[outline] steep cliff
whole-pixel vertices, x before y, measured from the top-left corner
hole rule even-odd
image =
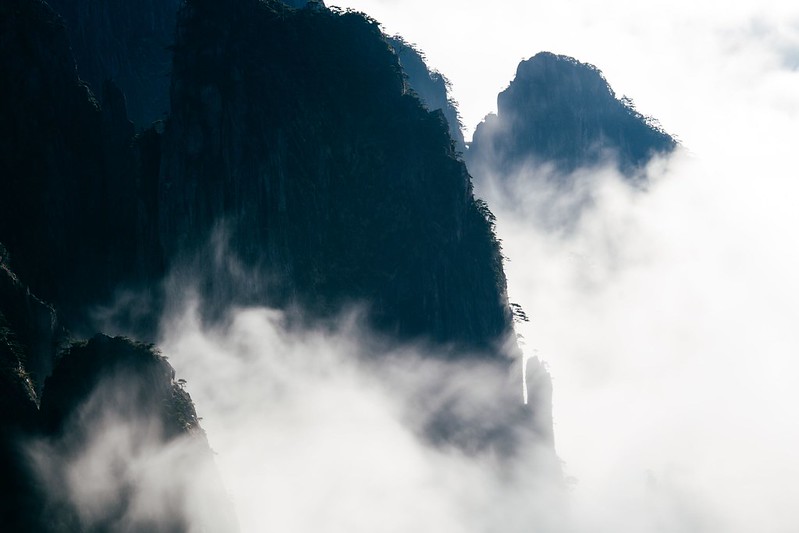
[[[11,0],[0,5],[0,60],[6,81],[0,87],[0,101],[4,118],[0,123],[0,173],[3,177],[3,193],[0,197],[0,238],[13,256],[15,269],[45,297],[52,298],[64,289],[61,279],[79,275],[76,269],[84,269],[92,277],[95,262],[89,248],[103,244],[93,237],[92,206],[88,197],[100,188],[103,174],[102,163],[101,113],[87,87],[79,81],[61,20],[43,2]],[[85,234],[85,245],[75,241],[76,234]],[[56,267],[53,260],[59,256],[61,264]]]
[[[468,349],[493,350],[511,330],[499,246],[493,234],[486,205],[474,200],[467,170],[454,152],[445,121],[406,92],[400,66],[376,24],[362,15],[326,10],[293,10],[276,1],[242,0],[226,5],[200,0],[185,4],[179,17],[171,97],[172,110],[165,130],[159,201],[161,239],[165,250],[193,253],[203,248],[213,230],[223,222],[229,250],[259,275],[244,279],[245,286],[232,289],[215,273],[204,285],[217,298],[233,293],[278,306],[298,305],[314,316],[329,316],[351,304],[366,304],[372,325],[399,339],[425,338],[441,343],[454,343]]]
[[[136,135],[126,113],[125,88],[105,81],[102,108],[78,77],[62,21],[40,1],[11,0],[3,5],[4,44],[0,59],[13,82],[1,88],[0,104],[9,120],[2,122],[0,168],[7,177],[0,203],[0,237],[11,252],[15,269],[44,298],[55,303],[71,327],[83,328],[87,307],[110,300],[122,287],[156,290],[159,277],[207,244],[214,231],[225,236],[226,253],[245,264],[248,275],[236,277],[207,267],[200,285],[220,303],[255,303],[304,308],[309,316],[329,317],[351,305],[365,305],[372,324],[383,332],[405,340],[420,338],[477,350],[494,350],[511,330],[499,246],[491,231],[487,206],[474,200],[467,170],[458,159],[441,112],[428,112],[407,90],[399,65],[375,22],[357,14],[318,9],[292,9],[279,2],[240,1],[223,6],[208,2],[187,2],[180,12],[171,91],[172,108],[163,136],[153,128]],[[78,31],[86,37],[120,25],[114,5],[109,4],[99,28],[88,20]],[[153,308],[140,329],[151,336],[158,313],[156,293]],[[121,54],[123,50],[90,47],[93,54]],[[93,11],[93,3],[76,3],[70,9]]]
[[[449,95],[449,82],[440,72],[429,69],[421,52],[397,35],[387,39],[397,55],[401,66],[407,78],[408,84],[430,111],[441,110],[448,123],[450,135],[455,143],[456,151],[463,153],[466,149],[463,134],[461,130],[461,122],[456,105]]]
[[[628,99],[618,99],[600,71],[595,67],[569,57],[543,52],[519,64],[515,78],[498,97],[498,113],[487,117],[477,128],[466,156],[468,163],[477,176],[493,173],[505,175],[518,171],[526,165],[552,164],[560,175],[608,161],[614,162],[627,177],[634,180],[653,155],[670,153],[676,146],[676,141],[646,117],[637,112]]]
[[[133,323],[150,340],[156,333],[162,305],[161,282],[168,272],[175,282],[198,281],[210,318],[220,317],[233,304],[257,304],[284,308],[293,316],[315,323],[358,305],[376,333],[374,355],[416,340],[453,359],[476,358],[504,376],[517,352],[493,216],[485,203],[474,198],[470,177],[457,152],[447,122],[434,99],[446,99],[446,81],[429,73],[416,52],[394,52],[374,21],[360,14],[323,9],[321,1],[301,10],[273,0],[187,0],[176,13],[174,2],[145,3],[136,10],[123,2],[55,1],[70,27],[41,0],[7,0],[0,4],[0,66],[7,79],[0,87],[0,239],[9,249],[0,248],[0,520],[14,531],[129,531],[236,530],[190,399],[167,362],[149,345],[98,335],[55,356],[66,334],[61,321],[82,337],[95,332],[89,310],[127,290],[152,296],[141,306],[121,305],[111,321],[129,328]],[[529,444],[527,426],[551,440],[548,375],[538,374],[541,401],[528,407],[519,404],[519,384],[511,381],[497,396],[477,398],[471,418],[452,406],[439,407],[421,433],[432,442],[470,452],[490,451],[509,455]],[[168,120],[141,130],[164,112],[164,40],[170,26],[176,27]],[[412,84],[428,108],[410,91],[400,63],[405,55]],[[91,90],[102,91],[102,106]],[[196,479],[194,470],[211,473]]]

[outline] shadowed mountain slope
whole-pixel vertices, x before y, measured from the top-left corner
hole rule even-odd
[[[0,239],[9,251],[14,271],[44,299],[56,305],[68,326],[80,322],[81,309],[108,298],[116,288],[137,277],[151,277],[158,271],[158,243],[152,239],[155,186],[147,182],[148,173],[140,171],[152,159],[145,141],[139,143],[125,114],[123,97],[115,84],[104,84],[105,102],[102,110],[85,84],[78,77],[62,20],[43,2],[36,0],[9,0],[0,5],[1,38],[0,66],[7,75],[7,83],[0,84],[0,107],[4,120],[0,122],[0,188]],[[157,180],[157,166],[152,177]]]
[[[473,349],[492,349],[512,330],[501,258],[485,205],[474,199],[468,173],[454,152],[446,124],[439,113],[430,113],[406,91],[400,67],[375,22],[360,15],[326,10],[289,10],[281,2],[244,0],[229,5],[193,0],[180,13],[172,90],[172,112],[166,126],[160,184],[160,229],[163,248],[174,252],[199,250],[222,221],[230,250],[261,275],[248,278],[246,290],[234,290],[209,280],[212,292],[245,294],[282,306],[297,304],[320,317],[339,311],[351,303],[366,303],[373,326],[403,340],[420,337]]]

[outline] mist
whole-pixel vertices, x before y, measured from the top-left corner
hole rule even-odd
[[[429,61],[449,77],[468,131],[495,107],[496,95],[511,80],[518,61],[543,50],[569,55],[600,68],[618,95],[629,95],[642,113],[652,115],[684,145],[672,159],[652,162],[646,190],[631,190],[611,165],[577,171],[572,194],[545,185],[558,177],[538,161],[515,176],[483,176],[476,189],[493,210],[506,257],[510,300],[521,304],[532,321],[518,325],[527,355],[540,358],[553,376],[555,445],[572,486],[570,497],[576,531],[622,531],[779,532],[796,530],[799,420],[795,416],[799,305],[797,227],[796,129],[799,119],[799,78],[796,59],[799,13],[795,4],[779,2],[686,3],[584,2],[580,0],[550,4],[504,1],[488,5],[354,0],[342,3],[368,12],[424,50]]]
[[[548,531],[559,531],[566,518],[564,512],[552,513],[553,508],[565,509],[566,499],[557,458],[531,425],[512,425],[506,417],[522,404],[522,388],[508,392],[520,382],[511,366],[477,360],[450,361],[419,345],[374,352],[375,341],[360,327],[356,314],[345,316],[334,329],[298,331],[286,327],[283,313],[263,308],[234,309],[225,323],[209,328],[202,325],[195,300],[169,321],[162,344],[171,362],[186,379],[216,455],[216,463],[235,507],[243,531],[459,531],[466,532],[492,530],[527,531],[532,523]],[[523,444],[510,454],[503,445],[507,436],[494,437],[498,427]],[[496,399],[510,397],[514,400],[498,404]],[[447,428],[438,428],[444,414]]]
[[[792,200],[797,192],[787,152],[761,160],[755,154],[768,146],[754,144],[751,149],[725,136],[733,148],[723,154],[678,152],[668,160],[654,160],[647,170],[650,183],[643,189],[631,186],[611,165],[577,171],[571,192],[553,186],[551,169],[533,164],[513,176],[487,176],[480,186],[494,211],[507,262],[510,300],[520,303],[532,321],[518,325],[528,354],[541,358],[553,376],[556,448],[573,487],[570,495],[576,531],[786,532],[795,530],[797,491],[799,422],[792,412],[799,399],[795,382],[799,336],[795,327],[799,312],[797,272],[799,261],[793,232],[799,222]]]

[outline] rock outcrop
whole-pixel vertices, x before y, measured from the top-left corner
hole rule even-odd
[[[39,429],[38,406],[40,387],[52,363],[59,341],[59,329],[52,309],[32,295],[9,268],[5,250],[0,243],[0,523],[10,531],[37,531],[42,499],[20,445],[21,439],[27,438]],[[37,382],[37,375],[42,381]]]
[[[478,179],[487,174],[509,175],[527,166],[552,165],[559,176],[563,177],[577,169],[609,162],[615,164],[623,174],[633,181],[641,178],[641,170],[653,156],[667,154],[677,147],[677,142],[650,119],[637,112],[628,98],[618,99],[598,68],[566,56],[543,52],[519,64],[515,78],[497,98],[498,113],[487,117],[477,128],[465,158]]]

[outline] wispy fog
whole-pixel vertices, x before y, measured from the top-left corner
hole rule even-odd
[[[53,531],[146,531],[150,532],[183,531],[191,532],[212,531],[223,533],[235,530],[235,518],[204,436],[196,429],[178,438],[168,438],[160,414],[142,407],[142,387],[152,387],[153,383],[145,383],[127,374],[109,374],[65,422],[64,431],[47,438],[41,437],[26,442],[26,450],[44,500],[42,521]]]
[[[257,308],[234,311],[226,324],[204,329],[191,305],[165,327],[164,349],[178,370],[185,377],[215,452],[218,466],[235,505],[243,531],[423,531],[472,532],[494,530],[529,531],[532,523],[542,531],[561,531],[565,503],[559,463],[529,424],[508,425],[506,418],[521,406],[521,390],[515,390],[507,402],[498,403],[496,398],[508,398],[508,387],[517,382],[506,364],[446,361],[420,349],[403,348],[382,353],[371,352],[374,345],[353,320],[344,320],[336,330],[287,332],[280,312]],[[505,437],[484,439],[480,432],[509,431],[526,444],[512,453],[504,449]]]
[[[794,531],[798,522],[796,477],[799,473],[799,419],[796,415],[799,332],[795,325],[799,316],[799,254],[794,233],[799,217],[792,202],[798,188],[786,159],[754,165],[744,146],[723,159],[679,153],[668,162],[657,161],[650,167],[651,183],[648,192],[634,191],[610,168],[591,170],[594,185],[579,188],[579,211],[571,201],[546,202],[554,193],[530,168],[526,176],[509,177],[510,196],[495,196],[493,204],[506,256],[511,299],[522,304],[532,322],[521,326],[529,352],[543,359],[553,376],[555,433],[558,452],[574,482],[571,495],[577,531],[704,532]],[[557,208],[566,205],[570,223],[556,228],[551,221],[566,218]]]

